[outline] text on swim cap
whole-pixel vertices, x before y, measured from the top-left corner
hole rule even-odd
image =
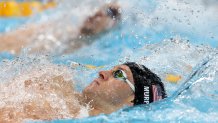
[[[144,104],[149,104],[149,87],[148,86],[144,86]]]

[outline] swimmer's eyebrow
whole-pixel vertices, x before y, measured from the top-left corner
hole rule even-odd
[[[123,66],[119,66],[116,68],[114,69],[120,69],[123,70],[127,75],[128,71],[125,69],[121,67]]]

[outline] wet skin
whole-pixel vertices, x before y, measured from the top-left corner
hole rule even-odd
[[[82,93],[77,93],[74,89],[72,81],[67,80],[62,76],[53,76],[45,74],[37,77],[24,80],[23,79],[9,82],[4,84],[0,84],[0,87],[5,90],[9,90],[11,88],[18,88],[13,91],[15,93],[10,93],[10,91],[2,91],[1,95],[7,94],[7,99],[2,96],[0,98],[6,105],[0,108],[0,122],[4,122],[19,123],[25,119],[44,120],[61,119],[68,118],[77,118],[79,114],[81,109],[85,106],[89,105],[90,109],[89,112],[89,116],[97,115],[101,113],[109,114],[121,108],[126,105],[131,106],[133,105],[132,101],[134,98],[134,93],[128,84],[122,80],[117,79],[113,77],[113,72],[119,69],[123,70],[127,75],[128,80],[134,85],[133,78],[132,74],[128,66],[122,65],[117,65],[113,69],[99,72],[99,77],[93,80],[90,85],[85,88]],[[19,100],[9,100],[14,98],[19,98]],[[19,93],[23,93],[29,97],[25,96]]]
[[[83,96],[87,97],[90,102],[90,100],[92,101],[91,105],[96,108],[101,108],[101,112],[108,113],[110,113],[116,110],[121,108],[125,105],[133,105],[132,101],[134,98],[134,93],[130,87],[125,81],[117,79],[113,77],[113,72],[119,69],[123,70],[127,75],[128,80],[134,85],[132,72],[131,71],[128,66],[124,65],[117,65],[119,66],[115,66],[113,69],[105,71],[100,71],[99,73],[99,77],[93,80],[92,83],[83,90]]]

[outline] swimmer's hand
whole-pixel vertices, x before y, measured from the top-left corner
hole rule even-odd
[[[105,5],[101,8],[92,16],[86,19],[80,30],[80,35],[85,36],[90,36],[99,34],[108,30],[115,26],[121,19],[120,7],[115,1],[114,3],[108,4]]]

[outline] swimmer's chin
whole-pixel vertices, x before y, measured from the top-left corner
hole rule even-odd
[[[95,79],[96,80],[94,80],[82,91],[87,92],[94,91],[96,87],[100,85],[99,81]],[[94,89],[94,90],[93,91],[93,89]]]

